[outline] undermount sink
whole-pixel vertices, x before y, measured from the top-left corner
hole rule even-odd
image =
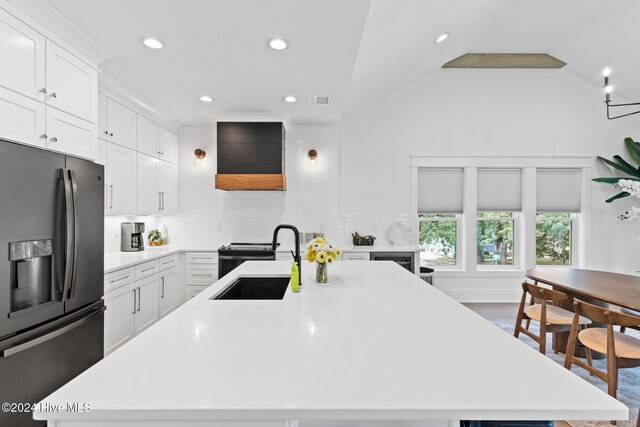
[[[282,300],[290,281],[290,276],[283,276],[281,277],[239,277],[220,293],[211,298],[213,300]]]

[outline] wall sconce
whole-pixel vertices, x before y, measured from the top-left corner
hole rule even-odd
[[[315,164],[315,160],[317,159],[318,155],[317,151],[314,149],[312,149],[308,151],[307,156],[311,161],[312,164]]]
[[[206,157],[206,153],[204,150],[200,149],[196,149],[195,151],[194,149],[194,154],[196,161],[197,164],[200,164],[200,161]]]

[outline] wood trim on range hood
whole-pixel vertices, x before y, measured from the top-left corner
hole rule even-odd
[[[243,190],[248,191],[252,190],[257,191],[279,190],[282,191],[286,190],[286,176],[282,174],[215,174],[215,188],[223,190]]]

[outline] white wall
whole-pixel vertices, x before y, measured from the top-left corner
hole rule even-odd
[[[638,137],[639,118],[634,117],[612,121],[606,120],[601,89],[561,70],[439,70],[398,89],[347,114],[341,126],[342,168],[341,208],[344,214],[367,212],[413,216],[410,210],[410,155],[437,156],[457,155],[462,156],[609,156],[624,152],[623,138],[629,136]],[[614,193],[613,189],[603,184],[594,183],[590,186],[592,205],[590,212],[591,224],[589,231],[590,244],[586,252],[586,268],[633,273],[640,268],[638,249],[639,224],[619,221],[616,217],[631,205],[631,200],[608,205],[603,200]],[[515,300],[518,294],[518,285],[524,278],[523,271],[515,274],[442,277],[436,279],[436,285],[460,300],[471,301]],[[595,170],[597,176],[608,175],[607,170],[598,164]]]
[[[288,130],[286,153],[287,192],[227,192],[214,189],[216,154],[215,124],[183,127],[179,134],[179,215],[161,219],[168,227],[172,242],[216,247],[232,241],[271,241],[273,228],[280,223],[293,223],[302,231],[322,231],[336,239],[343,247],[349,244],[350,232],[370,233],[379,237],[377,244],[384,244],[386,229],[395,221],[409,225],[416,219],[410,208],[410,155],[519,156],[611,156],[623,151],[624,136],[637,136],[639,119],[634,117],[612,121],[606,121],[601,89],[561,70],[440,70],[402,87],[347,114],[340,126],[291,126]],[[640,224],[623,222],[616,218],[633,203],[628,200],[608,206],[602,201],[614,192],[609,186],[593,183],[590,188],[593,205],[590,211],[590,244],[586,252],[586,268],[633,273],[640,267],[637,238],[640,233]],[[510,273],[442,276],[436,278],[437,286],[461,301],[513,301],[519,298],[519,284],[524,278],[523,270]],[[199,166],[194,163],[193,150],[197,148],[207,150],[207,157]],[[314,147],[319,154],[314,166],[305,156]],[[594,162],[596,175],[609,174],[602,166]]]

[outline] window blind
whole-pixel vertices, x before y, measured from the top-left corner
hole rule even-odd
[[[521,211],[521,206],[522,173],[521,169],[477,169],[477,207],[478,211]]]
[[[418,170],[418,213],[462,213],[463,209],[463,169],[459,168],[422,168]]]
[[[561,169],[537,169],[537,211],[542,212],[580,212],[581,190],[581,169]]]

